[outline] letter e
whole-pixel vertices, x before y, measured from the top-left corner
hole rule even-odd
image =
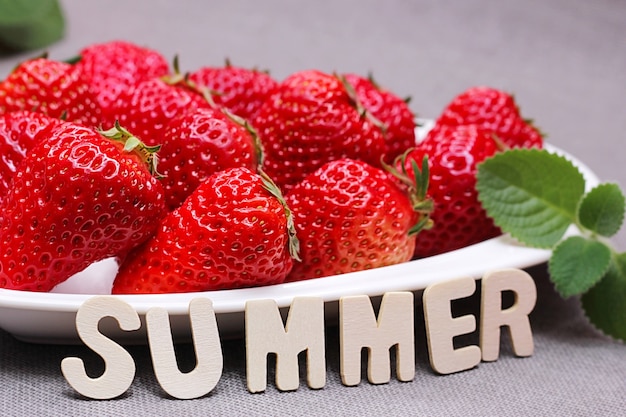
[[[431,367],[437,372],[443,374],[448,374],[470,369],[479,364],[481,359],[481,352],[479,347],[474,345],[466,346],[458,349],[454,349],[453,337],[459,335],[470,333],[476,329],[476,320],[474,316],[469,315],[453,318],[451,311],[451,300],[468,297],[474,293],[476,286],[475,280],[471,278],[461,278],[453,280],[432,284],[424,290],[423,298],[424,312]]]

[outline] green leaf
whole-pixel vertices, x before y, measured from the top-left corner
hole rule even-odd
[[[31,50],[45,47],[58,40],[64,35],[65,22],[61,7],[57,0],[0,0],[0,49],[5,49],[17,51]]]
[[[622,253],[615,256],[609,270],[603,279],[582,296],[582,306],[591,323],[606,334],[626,342],[626,253]]]
[[[557,291],[565,298],[575,295],[584,293],[601,279],[610,267],[611,261],[611,249],[602,242],[587,239],[580,236],[572,236],[557,245],[548,263],[550,278],[554,283]]]
[[[618,185],[609,183],[598,185],[583,198],[579,207],[578,215],[578,219],[581,225],[590,230],[600,235],[607,237],[612,236],[618,232],[623,222],[625,210],[625,198]]]
[[[527,245],[544,248],[551,248],[561,239],[570,224],[575,222],[579,202],[584,194],[585,180],[581,173],[569,160],[545,150],[529,149],[513,149],[497,154],[478,165],[477,186],[480,201],[489,215],[501,229]]]

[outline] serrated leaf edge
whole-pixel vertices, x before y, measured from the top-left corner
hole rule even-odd
[[[477,180],[476,187],[478,200],[484,208],[483,194],[478,179],[481,171],[480,167],[489,162],[497,159],[501,159],[503,155],[512,153],[539,154],[548,154],[557,158],[573,167],[586,183],[584,176],[580,170],[571,160],[560,154],[551,152],[545,149],[527,148],[516,148],[501,152],[496,154],[486,159],[477,165]],[[491,216],[488,216],[493,220],[495,224],[507,234],[519,242],[529,247],[544,249],[551,249],[560,242],[566,234],[569,226],[565,228],[560,238],[551,244],[543,245],[532,242],[528,242],[517,233],[513,231],[508,230],[508,227],[501,222]],[[545,205],[551,207],[564,214],[566,218],[570,219],[570,224],[576,225],[582,233],[581,227],[578,222],[578,208],[585,195],[584,190],[579,199],[575,213],[572,214],[553,204],[547,204]],[[535,199],[544,200],[544,199],[531,194]]]
[[[600,236],[604,238],[609,238],[617,233],[622,228],[626,214],[626,210],[622,210],[621,216],[618,227],[616,232],[611,235],[603,235],[596,232],[586,227],[580,220],[580,209],[585,200],[591,192],[601,187],[611,186],[615,186],[621,191],[619,184],[611,182],[606,182],[597,185],[583,195],[579,201],[576,211],[576,223],[577,227],[583,231],[587,231],[594,235]],[[623,192],[622,195],[624,197]]]
[[[591,290],[603,280],[608,272],[608,269],[600,280],[599,280],[591,287],[584,293],[578,295],[577,297],[579,308],[583,312],[583,316],[587,322],[596,332],[613,341],[621,344],[626,345],[626,340],[621,339],[610,334],[606,332],[596,325],[593,320],[589,317],[582,301],[582,296],[587,292]],[[624,254],[619,254],[612,250],[612,256],[611,263],[610,267],[615,267],[620,270],[622,275],[626,276],[626,270],[622,269],[619,262],[617,262],[616,257]]]
[[[563,298],[569,298],[575,296],[584,294],[600,282],[606,275],[610,269],[613,263],[614,252],[610,246],[603,242],[595,239],[590,239],[583,236],[571,236],[556,244],[552,250],[552,254],[548,262],[548,270],[551,278],[550,279],[559,295]],[[552,265],[554,259],[555,253],[561,249],[566,242],[571,241],[572,238],[580,238],[589,241],[600,243],[608,249],[609,253],[609,261],[595,280],[590,286],[583,291],[569,294],[570,293],[564,293],[559,289],[559,285],[553,280]]]

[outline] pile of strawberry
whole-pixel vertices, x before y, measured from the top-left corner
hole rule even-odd
[[[521,116],[511,95],[492,88],[470,88],[451,101],[423,142],[416,144],[414,117],[406,101],[375,84],[372,79],[353,74],[329,74],[313,70],[296,72],[279,82],[265,72],[232,66],[205,67],[183,75],[155,50],[119,40],[85,47],[74,64],[39,57],[22,63],[0,83],[0,288],[46,292],[98,260],[115,257],[121,266],[113,284],[112,293],[158,293],[200,291],[266,285],[333,275],[390,265],[457,249],[500,234],[477,201],[475,186],[476,163],[509,147],[542,147],[542,134]]]

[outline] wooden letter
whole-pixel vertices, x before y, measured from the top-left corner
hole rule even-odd
[[[414,313],[413,293],[409,292],[391,292],[384,294],[377,319],[369,297],[365,296],[357,296],[341,297],[340,302],[340,361],[342,384],[350,386],[359,385],[361,378],[361,351],[363,347],[368,347],[368,379],[370,383],[379,384],[389,382],[391,373],[390,364],[390,348],[396,345],[396,370],[397,378],[401,381],[409,381],[413,379],[415,374]]]
[[[173,397],[181,399],[190,399],[200,397],[208,393],[215,387],[221,376],[223,367],[223,361],[217,324],[211,300],[204,298],[194,298],[189,305],[189,317],[191,322],[193,339],[197,363],[195,368],[187,373],[181,373],[178,367],[172,339],[169,316],[166,310],[161,308],[150,308],[146,314],[146,322],[151,355],[155,374],[157,379],[163,390]]]
[[[246,359],[247,385],[250,392],[260,392],[265,390],[267,381],[267,353],[276,353],[276,385],[279,390],[284,391],[297,389],[299,384],[298,353],[307,350],[307,383],[310,388],[321,388],[325,385],[326,375],[324,319],[324,308],[323,299],[316,297],[297,297],[293,299],[285,327],[283,324],[277,304],[274,300],[252,300],[247,302],[245,309]]]
[[[476,286],[474,279],[470,278],[463,278],[454,280],[432,284],[424,290],[423,298],[424,312],[431,367],[437,372],[443,374],[448,374],[473,368],[481,361],[481,351],[478,346],[472,345],[454,350],[453,337],[455,336],[472,332],[476,329],[476,318],[470,314],[453,319],[451,312],[451,300],[468,297],[474,293]]]
[[[98,323],[102,318],[110,316],[117,320],[122,330],[129,331],[136,330],[141,327],[141,321],[135,310],[128,304],[115,297],[99,296],[86,300],[77,311],[76,326],[79,336],[84,343],[103,358],[105,363],[105,370],[99,378],[90,378],[86,373],[83,362],[80,358],[70,357],[63,359],[61,365],[62,373],[70,385],[78,392],[87,397],[97,399],[110,399],[120,396],[130,387],[135,375],[135,364],[131,355],[119,345],[99,332]]]
[[[534,348],[533,337],[528,316],[535,306],[537,295],[536,286],[531,276],[522,270],[514,269],[506,269],[488,273],[482,280],[480,343],[483,361],[496,361],[499,355],[500,339],[500,328],[508,325],[510,338],[514,352],[518,356],[532,356]],[[503,291],[512,291],[515,295],[515,303],[509,308],[502,310],[502,295]]]

